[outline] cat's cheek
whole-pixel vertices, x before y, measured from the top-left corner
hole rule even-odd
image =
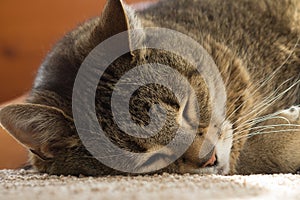
[[[233,140],[233,134],[232,125],[230,122],[226,121],[223,126],[222,129],[222,133],[218,142],[216,146],[216,153],[218,161],[218,165],[217,167],[219,172],[217,173],[225,175],[229,173],[230,169],[230,154],[232,146]]]

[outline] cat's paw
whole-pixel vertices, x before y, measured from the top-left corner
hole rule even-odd
[[[280,111],[279,117],[280,116],[281,116],[285,118],[291,123],[299,122],[300,124],[300,107],[298,106],[293,106],[288,109],[287,109]]]

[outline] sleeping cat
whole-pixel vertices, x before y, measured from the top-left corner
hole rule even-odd
[[[142,30],[148,27],[163,27],[183,33],[199,43],[209,54],[218,68],[225,86],[226,100],[216,118],[212,118],[211,92],[207,88],[208,84],[189,62],[179,55],[160,50],[147,48],[135,50],[131,48],[132,35],[129,34],[124,43],[130,51],[118,58],[103,71],[96,92],[95,105],[98,121],[110,141],[122,149],[137,153],[149,153],[142,160],[136,159],[133,163],[136,169],[150,165],[159,165],[175,153],[171,151],[162,156],[154,152],[171,142],[180,127],[196,126],[191,144],[185,152],[170,165],[152,172],[215,174],[287,173],[296,173],[300,168],[300,50],[299,46],[300,26],[300,2],[296,0],[163,0],[142,11],[135,11],[120,0],[108,0],[101,16],[90,20],[65,36],[48,55],[40,68],[32,90],[25,104],[7,106],[0,111],[0,122],[9,133],[30,150],[30,162],[36,170],[52,174],[77,175],[98,175],[127,174],[102,163],[92,155],[80,138],[74,122],[72,103],[73,88],[76,76],[82,63],[92,50],[103,41],[117,34],[135,29]],[[148,138],[134,137],[121,130],[113,119],[111,103],[113,89],[121,77],[135,67],[149,63],[159,63],[174,69],[184,76],[194,88],[197,102],[193,101],[188,91],[181,90],[182,99],[178,99],[171,91],[158,84],[152,84],[139,88],[132,96],[129,102],[131,121],[140,126],[147,126],[150,122],[150,111],[153,104],[160,104],[166,111],[165,125],[153,136]],[[210,128],[214,128],[217,135],[217,143],[210,143],[211,149],[203,156],[199,155]],[[84,104],[85,90],[80,98],[74,100]],[[196,103],[199,108],[200,119],[195,117]],[[214,93],[221,96],[220,87],[216,87]],[[167,75],[156,72],[155,76],[162,77]],[[130,165],[129,161],[122,161],[122,165]],[[169,78],[170,82],[177,84],[177,80]],[[141,44],[148,38],[138,40]],[[210,70],[212,66],[206,65],[206,69]],[[170,36],[169,44],[174,42]],[[89,76],[84,80],[89,83]],[[117,159],[112,155],[111,160]]]

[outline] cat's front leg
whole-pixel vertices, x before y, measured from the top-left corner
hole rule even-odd
[[[264,121],[251,128],[250,138],[247,141],[241,153],[237,167],[237,171],[242,174],[263,173],[297,173],[300,169],[300,106],[294,106],[288,109],[282,110],[271,115],[266,116]]]

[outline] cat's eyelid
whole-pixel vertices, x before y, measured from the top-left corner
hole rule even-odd
[[[30,149],[28,150],[39,158],[44,161],[51,160],[51,158],[46,157],[42,155],[43,154],[39,152],[32,149]]]

